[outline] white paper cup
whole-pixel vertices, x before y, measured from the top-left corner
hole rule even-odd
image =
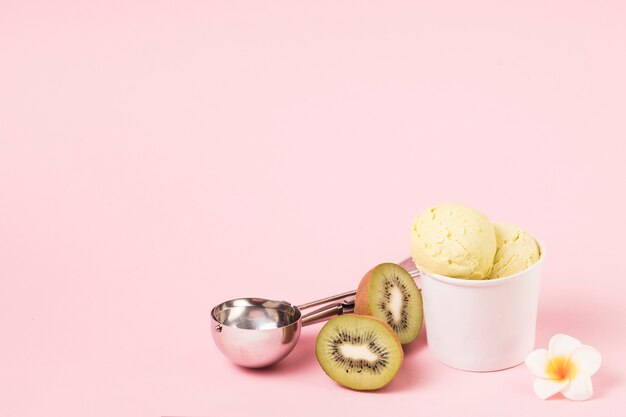
[[[540,259],[528,269],[512,276],[490,280],[466,280],[421,272],[421,282],[428,348],[434,356],[448,366],[467,371],[493,371],[509,368],[522,363],[534,347],[538,297],[541,268],[545,257],[544,247],[540,244],[541,254]]]

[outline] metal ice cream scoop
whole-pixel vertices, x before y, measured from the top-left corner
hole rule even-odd
[[[214,307],[211,312],[211,330],[214,341],[221,352],[233,362],[244,367],[255,368],[265,367],[275,364],[289,354],[295,346],[300,335],[301,327],[329,319],[335,316],[354,312],[355,291],[350,291],[296,306],[286,301],[278,301],[259,298],[242,298],[226,301]],[[410,257],[399,264],[410,272],[413,279],[420,275]],[[318,308],[303,315],[303,311],[314,308]]]

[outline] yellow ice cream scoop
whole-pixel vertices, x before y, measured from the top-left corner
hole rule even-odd
[[[518,227],[510,224],[502,223],[494,224],[497,248],[492,269],[489,275],[489,279],[505,277],[518,273],[526,269],[536,262],[540,257],[540,251],[537,243],[534,238]]]
[[[411,232],[411,254],[416,265],[425,271],[451,277],[469,279],[485,279],[491,271],[496,250],[496,240],[494,228],[486,216],[474,209],[460,204],[442,204],[433,207],[416,216],[413,222]]]

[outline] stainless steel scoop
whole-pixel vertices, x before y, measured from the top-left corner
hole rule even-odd
[[[350,291],[296,306],[284,301],[269,300],[261,298],[242,298],[226,301],[214,307],[211,312],[211,330],[214,341],[221,352],[233,362],[244,367],[257,368],[269,366],[278,362],[290,353],[296,345],[303,326],[327,320],[332,317],[353,312],[356,291]],[[413,279],[419,275],[411,259],[407,258],[399,264],[410,272]],[[318,308],[303,315],[303,311],[314,307]]]

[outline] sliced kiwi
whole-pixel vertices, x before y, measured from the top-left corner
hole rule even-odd
[[[316,356],[322,368],[329,377],[338,383],[349,388],[357,390],[375,390],[387,385],[394,377],[400,368],[404,355],[399,339],[390,327],[383,321],[374,317],[353,315],[346,315],[333,318],[323,326],[317,338],[316,345]]]
[[[418,336],[422,326],[423,318],[423,310],[421,293],[410,274],[404,268],[392,263],[383,263],[370,270],[362,279],[357,290],[355,306],[355,314],[365,315],[377,317],[383,320],[394,330],[402,344],[412,343]]]

